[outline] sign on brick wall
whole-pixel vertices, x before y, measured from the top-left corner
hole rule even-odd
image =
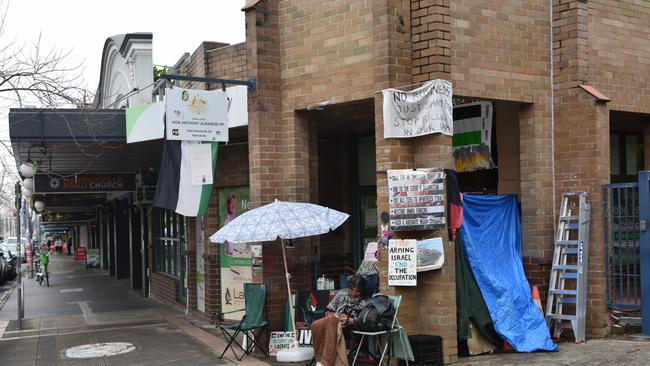
[[[414,170],[388,170],[389,207],[390,225],[393,231],[427,230],[444,227],[446,223],[445,211],[444,180],[445,175],[444,170],[437,168],[427,168]]]
[[[417,241],[413,239],[392,239],[389,241],[388,256],[388,286],[417,286]]]
[[[384,138],[406,138],[438,133],[453,135],[452,83],[446,80],[437,79],[429,81],[419,88],[412,91],[404,91],[393,89],[382,90],[383,98]]]

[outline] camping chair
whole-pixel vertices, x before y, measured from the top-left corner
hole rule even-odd
[[[396,296],[387,296],[390,298],[394,308],[394,315],[391,328],[385,331],[369,332],[354,330],[351,333],[362,336],[357,347],[352,364],[354,366],[357,360],[361,347],[366,336],[383,336],[384,345],[378,365],[381,365],[387,354],[387,365],[390,365],[391,357],[394,356],[397,358],[404,359],[407,366],[409,365],[409,360],[413,361],[414,359],[408,339],[404,330],[399,324],[397,318],[397,314],[401,303],[402,295]],[[398,350],[394,350],[394,348],[399,348]]]
[[[258,284],[246,283],[244,286],[245,309],[226,312],[222,314],[238,312],[244,310],[245,314],[238,323],[218,325],[217,327],[223,334],[228,344],[222,353],[219,358],[223,357],[229,347],[233,354],[238,361],[241,361],[246,355],[251,353],[256,345],[267,357],[269,352],[260,344],[259,337],[255,337],[255,331],[259,329],[264,330],[267,325],[264,315],[264,308],[266,297],[266,284]],[[236,338],[242,333],[245,338],[246,346],[242,346]],[[235,351],[233,344],[237,346],[244,352],[240,359]]]

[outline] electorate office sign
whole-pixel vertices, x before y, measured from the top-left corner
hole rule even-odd
[[[50,176],[46,174],[36,174],[34,178],[34,193],[75,193],[106,192],[135,191],[135,173],[97,173],[95,174],[78,174],[66,177]]]
[[[167,91],[166,102],[166,139],[171,140],[228,142],[228,102],[226,93],[222,91],[211,90],[213,91],[186,89],[176,87]]]

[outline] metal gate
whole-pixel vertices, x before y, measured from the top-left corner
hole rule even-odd
[[[641,273],[640,250],[639,183],[605,184],[604,191],[604,221],[606,277],[607,299],[608,308],[619,310],[641,311]]]

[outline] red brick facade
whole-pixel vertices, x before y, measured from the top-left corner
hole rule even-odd
[[[609,135],[621,123],[634,124],[625,117],[613,118],[611,112],[637,113],[650,113],[645,96],[650,86],[650,8],[628,1],[534,0],[513,4],[507,1],[443,0],[373,0],[367,1],[265,0],[246,8],[246,43],[232,46],[205,42],[184,65],[186,74],[239,79],[256,77],[257,89],[249,93],[249,119],[247,142],[220,147],[216,187],[250,185],[252,208],[275,200],[310,201],[353,212],[353,198],[349,187],[355,139],[359,135],[375,134],[377,213],[388,211],[387,170],[452,166],[451,138],[438,134],[410,139],[383,139],[382,88],[413,89],[429,79],[442,78],[452,81],[455,95],[493,101],[497,115],[498,193],[516,194],[521,205],[524,267],[531,285],[538,285],[544,301],[546,297],[559,202],[562,192],[581,190],[588,192],[592,210],[589,275],[588,336],[601,337],[610,334],[605,294],[605,246],[603,240],[602,186],[610,182]],[[446,264],[442,270],[420,275],[417,288],[389,288],[382,273],[381,291],[404,295],[400,319],[409,332],[443,335],[445,362],[454,362],[457,356],[454,245],[446,242]],[[353,225],[347,222],[338,232],[321,237],[301,239],[289,253],[288,264],[293,288],[311,287],[311,262],[316,254],[335,274],[351,264]],[[286,287],[280,242],[264,244],[264,274],[254,279],[268,284],[268,316],[273,330],[283,328]],[[219,310],[218,252],[216,246],[206,244],[207,313]],[[650,167],[650,126],[638,122],[633,128],[645,135],[645,168]],[[217,230],[217,208],[214,196],[205,222],[207,235]],[[589,84],[612,99],[609,103],[599,100],[578,85]],[[445,235],[441,232],[407,233],[402,237]],[[386,254],[381,252],[380,265],[386,267]],[[190,290],[190,308],[196,305]]]

